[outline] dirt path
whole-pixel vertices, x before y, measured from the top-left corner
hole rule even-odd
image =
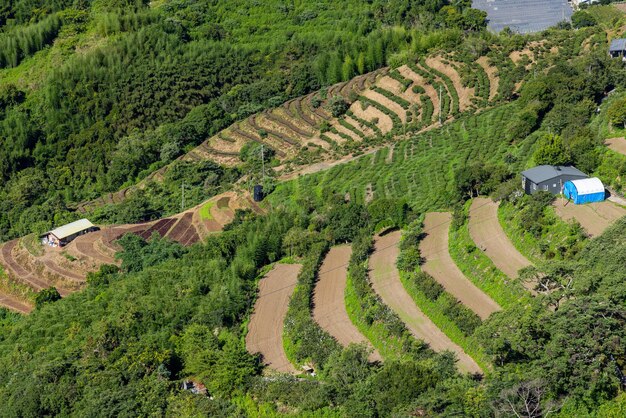
[[[437,280],[448,292],[478,315],[483,320],[489,317],[492,313],[501,310],[500,306],[465,277],[453,261],[448,250],[448,233],[452,217],[451,213],[427,213],[424,223],[424,230],[427,236],[420,242],[420,253],[427,260],[421,269]]]
[[[461,371],[473,373],[480,373],[481,369],[472,358],[467,355],[459,346],[451,341],[417,306],[409,294],[405,290],[399,277],[399,273],[396,267],[396,261],[399,254],[398,244],[401,236],[400,230],[375,238],[375,250],[372,254],[369,261],[370,275],[375,292],[382,298],[383,302],[399,315],[410,331],[415,337],[429,344],[432,349],[438,352],[449,350],[455,353],[458,359],[458,366]]]
[[[490,93],[489,94],[489,101],[493,100],[496,96],[498,92],[499,84],[499,78],[497,75],[498,71],[497,68],[490,65],[489,60],[486,56],[483,56],[477,60],[477,63],[482,66],[488,76],[489,82]]]
[[[558,215],[563,219],[567,221],[573,219],[577,220],[591,237],[600,235],[617,220],[626,215],[626,209],[623,208],[611,202],[607,201],[582,205],[576,205],[571,202],[567,203],[565,199],[561,198],[557,198],[553,204]]]
[[[532,265],[513,245],[500,225],[497,214],[498,205],[489,198],[475,198],[470,208],[469,227],[470,235],[477,247],[485,252],[488,257],[492,260],[495,266],[511,278],[517,278],[519,269]]]
[[[289,301],[296,284],[301,265],[293,264],[278,264],[259,282],[259,293],[249,325],[246,337],[246,348],[251,353],[259,353],[263,356],[263,360],[270,368],[280,372],[291,373],[297,373],[296,369],[288,360],[284,351],[282,339],[284,318],[287,312]]]
[[[369,342],[351,322],[346,309],[344,298],[347,274],[347,267],[352,251],[351,246],[344,245],[332,248],[326,256],[318,274],[318,281],[315,288],[313,298],[313,316],[316,322],[343,346],[347,346],[352,343]],[[370,356],[370,361],[382,361],[382,356],[374,350]]]
[[[0,306],[16,312],[26,314],[30,313],[33,309],[33,307],[28,305],[14,297],[9,295],[0,293]]]
[[[626,139],[622,137],[623,138],[615,138],[607,139],[605,142],[606,144],[610,149],[623,155],[626,155]]]

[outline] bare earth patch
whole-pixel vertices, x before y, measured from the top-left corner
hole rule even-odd
[[[432,276],[451,294],[462,303],[477,314],[483,320],[489,317],[492,313],[501,310],[500,306],[465,277],[453,261],[448,250],[448,233],[452,217],[450,213],[428,213],[425,218],[424,225],[426,236],[420,243],[420,253],[427,260],[421,269]]]
[[[284,351],[282,339],[284,318],[287,312],[289,301],[297,282],[297,277],[302,265],[292,264],[278,264],[259,282],[259,293],[248,328],[248,332],[245,339],[247,350],[251,353],[261,353],[264,363],[274,370],[285,373],[297,373],[296,369],[288,360]]]
[[[451,65],[447,65],[442,62],[440,57],[435,57],[426,59],[426,64],[449,77],[453,84],[459,97],[459,105],[460,111],[464,111],[472,105],[471,99],[475,96],[474,88],[467,88],[463,86],[460,75],[458,73]]]
[[[368,341],[351,322],[346,309],[344,297],[347,275],[347,268],[352,251],[351,246],[345,245],[332,248],[326,256],[318,274],[318,281],[315,288],[313,298],[313,316],[316,322],[343,346],[347,346],[352,343],[359,344]],[[370,361],[382,361],[380,354],[374,350],[370,356]]]
[[[498,205],[489,198],[475,198],[470,208],[469,225],[469,229],[470,235],[477,247],[485,253],[501,271],[511,278],[517,278],[519,269],[532,265],[514,246],[509,239],[499,222],[497,214]]]
[[[626,209],[608,201],[581,205],[577,205],[562,198],[557,198],[553,204],[557,213],[562,219],[567,220],[576,219],[591,236],[596,236],[600,235],[617,220],[626,215]]]
[[[374,290],[382,299],[384,303],[397,313],[413,335],[417,338],[429,344],[432,349],[438,352],[449,350],[455,353],[458,359],[458,366],[461,371],[472,373],[482,373],[481,369],[472,358],[465,353],[460,347],[449,339],[419,308],[404,288],[400,279],[396,264],[399,253],[398,245],[401,235],[400,230],[385,235],[376,237],[375,244],[375,249],[369,260],[370,276]]]
[[[389,132],[393,129],[393,122],[391,118],[380,111],[371,105],[366,107],[364,110],[361,102],[355,102],[350,108],[350,109],[358,118],[371,122],[377,121],[375,123],[384,135]]]
[[[610,149],[623,155],[626,155],[626,139],[622,137],[620,138],[615,138],[607,139],[605,142],[606,144]]]
[[[33,307],[18,299],[13,296],[6,294],[0,292],[0,306],[19,313],[27,314],[32,311]]]
[[[362,95],[365,97],[382,105],[397,115],[400,119],[402,123],[406,123],[406,111],[397,103],[391,100],[379,93],[373,90],[368,90]]]
[[[437,118],[439,114],[440,103],[439,102],[439,94],[423,77],[416,73],[411,70],[408,66],[405,65],[398,68],[398,70],[404,77],[413,81],[415,85],[422,86],[429,97],[433,105],[433,119]]]

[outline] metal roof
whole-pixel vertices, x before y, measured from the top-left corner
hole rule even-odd
[[[526,33],[539,32],[553,26],[562,21],[570,21],[573,11],[567,0],[473,0],[473,7],[484,11],[488,13],[488,27],[495,32],[499,32],[506,27],[508,27],[515,32],[522,33]]]
[[[620,39],[616,39],[612,40],[610,46],[609,50],[612,52],[618,52],[625,51],[626,49],[626,39],[622,38]]]
[[[559,177],[562,175],[577,176],[584,178],[589,176],[572,166],[561,166],[541,165],[525,171],[521,173],[524,177],[532,181],[533,183],[538,184],[551,179]]]
[[[597,178],[591,178],[576,180],[572,180],[571,183],[573,183],[576,188],[578,195],[583,195],[599,193],[604,193],[605,191],[604,186],[600,179],[596,177]]]
[[[77,233],[85,230],[94,226],[89,220],[85,219],[79,220],[57,228],[50,231],[46,234],[51,234],[59,239],[63,239]]]

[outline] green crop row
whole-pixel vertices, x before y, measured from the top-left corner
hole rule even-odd
[[[452,113],[455,117],[459,112],[459,97],[455,87],[452,81],[448,76],[441,72],[431,67],[426,64],[425,60],[421,60],[420,63],[423,67],[436,76],[442,80],[452,98]]]
[[[372,106],[391,118],[393,125],[394,129],[400,129],[402,126],[402,122],[397,114],[378,102],[367,98],[362,95],[359,99],[365,109],[368,106]]]
[[[358,117],[351,111],[347,111],[346,115],[352,118],[361,124],[361,125],[366,126],[373,130],[379,137],[383,136],[382,132],[378,126],[374,123]]]
[[[313,320],[311,310],[312,302],[311,298],[314,288],[318,269],[328,248],[328,242],[323,242],[314,246],[303,261],[297,284],[291,297],[284,324],[283,342],[286,354],[291,362],[295,364],[300,364],[311,361],[318,365],[323,365],[332,353],[341,348],[334,338],[325,331]]]
[[[340,125],[351,131],[361,138],[366,140],[366,135],[361,131],[351,124],[347,122],[344,118],[339,118],[341,119],[338,119]]]
[[[404,90],[402,91],[406,91],[413,83],[413,81],[404,77],[396,68],[388,73],[389,76],[397,81],[402,84]]]
[[[400,105],[403,109],[408,110],[411,104],[410,102],[398,96],[392,92],[377,86],[375,86],[371,89],[373,90],[389,99],[394,102]]]

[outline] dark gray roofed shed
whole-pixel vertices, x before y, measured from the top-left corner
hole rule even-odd
[[[587,177],[587,175],[574,167],[570,166],[561,166],[541,165],[522,172],[522,175],[536,184],[542,183],[542,182],[565,175]]]
[[[626,39],[622,38],[620,39],[615,39],[611,41],[610,48],[609,47],[610,52],[619,52],[626,51]]]

